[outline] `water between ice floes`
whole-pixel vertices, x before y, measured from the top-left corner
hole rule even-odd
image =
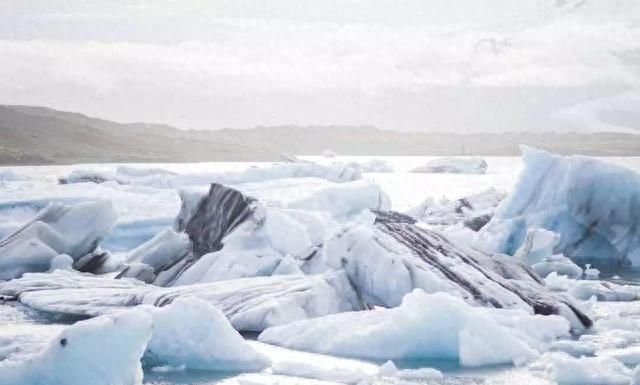
[[[101,196],[109,197],[120,214],[120,220],[112,236],[104,245],[111,250],[124,252],[143,242],[171,223],[179,209],[179,199],[175,191],[170,189],[156,189],[145,187],[83,184],[59,186],[56,178],[69,174],[72,170],[83,169],[114,171],[117,165],[107,164],[92,165],[23,167],[0,167],[0,171],[8,168],[30,179],[12,182],[0,181],[0,223],[21,222],[33,215],[33,206],[14,206],[14,202],[46,200],[53,198],[72,201]],[[389,162],[394,168],[394,173],[377,173],[365,174],[365,178],[375,180],[390,197],[394,209],[402,211],[415,206],[428,197],[439,198],[443,197],[456,198],[492,187],[506,191],[510,190],[523,166],[519,157],[486,157],[490,170],[484,175],[427,174],[408,173],[408,170],[427,163],[433,157],[375,157]],[[3,353],[2,343],[16,336],[21,336],[19,347],[25,354],[40,347],[33,341],[42,340],[39,336],[53,336],[67,324],[76,320],[58,318],[31,310],[22,305],[0,305],[0,360]],[[451,361],[398,361],[395,365],[406,368],[435,367],[445,372],[447,384],[470,384],[479,382],[485,384],[550,384],[546,380],[530,375],[526,369],[503,366],[466,369]],[[162,385],[189,384],[215,384],[238,373],[178,372],[159,372],[145,368],[145,384]],[[223,163],[173,164],[153,164],[148,167],[168,169],[180,173],[191,172],[241,170],[260,163]],[[640,284],[640,271],[612,272],[602,271],[604,278],[617,274],[613,282]],[[364,162],[374,157],[345,156],[332,159],[317,157],[304,157],[319,163],[330,163],[335,161]],[[640,172],[640,157],[606,158],[607,161],[628,167]],[[283,349],[282,354],[297,354]],[[255,335],[246,335],[250,339],[255,339]],[[0,225],[0,238],[4,235]],[[278,383],[268,380],[263,383]],[[136,167],[147,167],[137,163]]]

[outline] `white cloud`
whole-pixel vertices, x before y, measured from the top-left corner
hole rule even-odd
[[[574,103],[609,95],[616,89],[634,93],[640,83],[640,64],[632,53],[640,51],[640,27],[623,7],[637,7],[627,0],[606,7],[604,0],[595,1],[585,9],[572,9],[572,1],[557,9],[553,1],[529,0],[520,3],[504,0],[490,2],[466,0],[422,2],[405,0],[394,4],[385,0],[360,1],[279,0],[267,3],[250,0],[207,2],[198,1],[176,2],[167,0],[150,5],[146,2],[91,3],[75,1],[53,2],[43,11],[41,2],[18,2],[0,12],[0,47],[0,102],[39,104],[88,112],[115,119],[165,121],[187,127],[200,128],[295,123],[368,123],[403,129],[433,127],[434,118],[445,129],[472,129],[474,116],[479,120],[477,129],[490,129],[496,121],[482,122],[485,114],[501,113],[502,106],[485,106],[482,92],[471,93],[480,99],[466,99],[468,120],[463,122],[413,108],[404,109],[399,103],[409,94],[427,100],[441,88],[458,89],[461,94],[472,88],[493,94],[511,95],[510,89],[588,89],[575,97]],[[533,98],[521,97],[523,105],[513,107],[526,113],[522,121],[510,118],[515,130],[536,127],[528,113],[552,113],[554,101],[548,92],[532,92]],[[424,110],[447,109],[437,99],[424,106]],[[559,96],[558,108],[573,103]],[[377,109],[386,102],[390,109],[383,115]]]

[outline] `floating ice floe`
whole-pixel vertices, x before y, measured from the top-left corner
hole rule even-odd
[[[546,277],[553,272],[573,278],[580,278],[583,274],[583,270],[569,259],[560,254],[554,254],[554,250],[560,242],[560,235],[550,231],[538,228],[532,228],[527,231],[526,238],[521,247],[515,252],[515,257],[521,259],[531,266],[536,273],[542,277]]]
[[[286,275],[247,278],[175,287],[164,288],[146,284],[138,280],[118,279],[60,270],[51,273],[39,273],[25,274],[22,278],[0,283],[0,296],[17,299],[31,308],[51,313],[91,317],[123,311],[129,307],[143,304],[166,306],[178,298],[195,297],[220,309],[237,331],[261,331],[268,327],[280,325],[307,318],[313,318],[329,314],[362,309],[361,304],[343,271],[310,276]]]
[[[0,280],[16,278],[27,272],[42,272],[50,270],[52,260],[62,253],[71,257],[75,268],[87,271],[94,271],[98,269],[106,257],[106,253],[96,252],[98,246],[101,240],[107,236],[116,222],[117,215],[109,201],[105,200],[99,200],[68,205],[60,203],[52,203],[47,206],[32,219],[12,234],[0,241]]]
[[[59,177],[58,180],[60,184],[89,183],[97,183],[114,182],[120,184],[131,184],[131,179],[107,171],[87,170],[81,169],[83,170],[75,170],[65,177]]]
[[[578,280],[569,278],[565,275],[561,275],[556,272],[552,272],[544,279],[547,289],[559,292],[566,292],[574,298],[585,301],[594,296],[598,301],[634,301],[639,298],[640,290],[634,286],[622,285],[618,285],[611,282],[594,280]]]
[[[585,277],[588,279],[598,279],[600,274],[600,272],[598,269],[591,267],[591,264],[586,264],[584,272]]]
[[[208,303],[196,298],[178,298],[169,305],[161,308],[148,306],[142,308],[152,316],[153,322],[153,333],[146,350],[145,360],[157,365],[199,370],[230,371],[252,371],[261,370],[271,365],[268,357],[258,352],[250,345],[244,339],[231,325],[223,313]]]
[[[164,187],[177,173],[167,170],[156,168],[148,168],[125,166],[118,166],[114,172],[102,170],[80,169],[72,171],[68,176],[58,178],[59,184],[93,183],[97,184],[111,182],[122,185],[136,185],[160,187]]]
[[[338,155],[333,150],[329,149],[324,149],[322,153],[322,156],[326,158],[334,158]]]
[[[525,241],[528,229],[534,227],[550,230],[561,235],[560,241],[555,250],[576,262],[586,260],[613,267],[625,264],[640,265],[640,218],[636,214],[640,209],[640,175],[626,168],[610,164],[597,159],[579,156],[561,156],[522,146],[525,167],[516,185],[508,198],[501,203],[491,221],[481,230],[478,246],[487,251],[504,253],[512,255]]]
[[[138,385],[142,383],[142,368],[140,362],[152,332],[152,317],[139,309],[116,315],[101,317],[77,323],[65,329],[40,352],[23,360],[6,360],[0,362],[0,384],[9,385],[59,384],[72,385],[102,385],[106,384],[123,385]]]
[[[487,172],[488,166],[484,159],[475,157],[470,158],[449,157],[445,158],[440,158],[431,160],[425,165],[409,170],[413,173],[445,173],[468,174],[484,174]]]
[[[393,166],[387,161],[380,159],[373,159],[361,163],[355,162],[351,162],[346,165],[353,168],[360,169],[364,173],[390,173],[394,172]]]
[[[378,376],[383,377],[396,377],[402,379],[418,379],[424,381],[440,384],[444,383],[444,376],[439,370],[431,368],[409,369],[398,369],[393,362],[389,360],[384,364],[380,366]]]
[[[319,178],[334,182],[346,182],[361,179],[362,175],[361,171],[348,166],[339,164],[329,165],[323,165],[312,163],[288,163],[284,164],[278,164],[262,167],[252,167],[240,172],[207,173],[193,174],[184,174],[173,177],[169,180],[168,185],[175,188],[192,185],[207,185],[213,183],[232,185],[236,185],[244,183],[253,183],[276,179],[291,178]]]
[[[342,356],[375,359],[456,359],[464,366],[476,366],[506,363],[521,364],[537,357],[540,351],[546,350],[546,344],[555,338],[569,335],[569,322],[561,316],[533,316],[523,311],[489,309],[473,307],[462,300],[445,293],[427,294],[419,289],[405,296],[400,306],[395,308],[337,314],[314,319],[295,322],[285,326],[269,328],[260,334],[259,341],[301,350]]]
[[[281,155],[280,153],[280,157],[284,163],[313,163],[313,162],[305,160],[302,159],[294,155],[286,153],[282,153]]]
[[[11,169],[0,169],[0,183],[3,182],[9,182],[24,181],[29,180],[32,179],[25,175],[22,175]]]
[[[619,361],[609,357],[584,357],[576,358],[564,353],[554,352],[552,353],[546,353],[537,361],[530,366],[530,370],[537,372],[560,385],[629,385],[632,378],[632,371]]]
[[[114,182],[118,184],[147,186],[161,188],[176,188],[197,185],[206,185],[215,183],[235,185],[245,183],[253,183],[276,179],[291,178],[306,178],[311,177],[324,179],[335,182],[343,182],[361,179],[362,173],[359,169],[353,168],[343,164],[325,165],[298,162],[292,163],[276,164],[259,167],[252,167],[242,171],[216,172],[209,172],[178,174],[163,169],[140,169],[121,166],[114,172],[95,170],[75,170],[65,177],[60,177],[59,182],[63,184],[92,182],[97,183]]]
[[[335,382],[345,384],[355,384],[380,376],[381,369],[374,364],[363,361],[332,356],[292,350],[256,341],[247,341],[248,344],[271,360],[271,367],[267,370],[273,374],[300,378],[304,378]]]
[[[621,362],[626,365],[631,365],[635,366],[640,365],[640,346],[630,346],[632,347],[619,348],[602,350],[597,352],[597,355],[601,357],[608,357],[613,358]]]
[[[500,192],[493,187],[482,192],[470,195],[454,200],[444,198],[438,201],[432,198],[428,198],[416,207],[406,213],[427,224],[441,227],[462,224],[466,227],[474,231],[479,231],[492,217],[496,208],[506,195],[506,193]]]
[[[164,368],[176,368],[217,371],[258,371],[270,366],[270,359],[253,348],[229,323],[224,314],[206,302],[193,298],[180,298],[164,308],[144,306],[110,315],[104,315],[88,321],[81,321],[65,329],[40,351],[29,355],[15,356],[0,362],[0,384],[15,385],[50,384],[97,384],[141,385],[142,374],[140,363],[144,352],[144,363],[150,365],[162,364]]]

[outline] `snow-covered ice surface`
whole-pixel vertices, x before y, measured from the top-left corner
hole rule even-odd
[[[425,222],[418,225],[441,231],[453,241],[470,246],[478,233],[463,225],[466,220],[492,214],[505,193],[512,192],[524,163],[517,157],[487,157],[487,174],[409,173],[436,158],[427,157],[300,157],[328,167],[300,166],[299,162],[276,166],[270,164],[228,163],[130,165],[91,165],[0,168],[0,239],[17,231],[51,201],[69,206],[109,199],[117,216],[112,233],[100,246],[111,252],[110,267],[128,263],[132,267],[172,265],[174,255],[189,251],[182,235],[170,232],[181,207],[180,188],[196,197],[208,192],[208,182],[223,182],[262,202],[269,223],[243,235],[238,233],[227,251],[252,250],[244,261],[235,258],[236,252],[205,258],[209,278],[205,283],[160,288],[127,279],[84,277],[70,271],[47,272],[51,267],[68,268],[69,260],[58,253],[69,254],[74,260],[85,248],[70,238],[37,273],[3,285],[3,295],[10,295],[20,281],[32,285],[20,298],[26,305],[0,298],[0,366],[30,359],[21,371],[28,374],[28,384],[53,384],[58,371],[41,372],[46,364],[65,369],[69,359],[79,363],[91,352],[80,348],[79,356],[50,358],[46,353],[63,345],[54,337],[67,332],[71,342],[86,332],[67,328],[82,318],[103,314],[113,318],[136,303],[169,305],[151,312],[150,323],[162,331],[137,351],[132,337],[123,345],[117,337],[109,341],[134,355],[146,353],[142,360],[145,384],[162,385],[189,384],[314,384],[532,384],[629,384],[640,361],[640,301],[640,275],[632,268],[601,269],[600,278],[572,280],[585,265],[575,266],[556,256],[562,251],[545,234],[533,236],[517,255],[544,276],[547,288],[558,294],[569,295],[594,322],[593,328],[567,338],[567,323],[559,317],[534,316],[523,310],[493,310],[473,307],[459,300],[445,301],[436,313],[410,312],[415,320],[447,314],[448,323],[419,325],[432,333],[411,334],[413,327],[399,328],[409,321],[397,313],[403,308],[365,310],[344,273],[306,277],[305,272],[322,272],[324,265],[302,266],[296,255],[301,248],[322,246],[335,225],[364,220],[357,213],[366,207],[382,207],[413,214]],[[348,358],[299,351],[255,341],[257,334],[245,334],[246,341],[221,321],[224,313],[235,329],[260,331],[266,328],[274,341],[299,334],[301,325],[317,323],[316,334],[335,326],[350,338],[339,341],[339,333],[329,333],[334,341],[318,348],[319,340],[305,337],[285,345],[360,358]],[[109,383],[135,384],[136,360],[110,361],[120,369]],[[443,350],[429,354],[404,354],[407,344],[423,342],[437,333]],[[71,176],[77,169],[103,176],[103,180],[59,185],[58,178]],[[609,158],[604,160],[640,172],[640,158]],[[272,276],[261,277],[255,261],[266,267],[275,254],[278,264],[269,270]],[[99,317],[87,329],[104,328],[99,337],[104,338],[112,328]],[[207,322],[220,341],[206,334],[188,334]],[[219,281],[214,277],[231,268],[241,280]],[[136,314],[136,326],[130,333],[144,334],[145,315]],[[392,327],[381,333],[377,318],[384,318]],[[179,317],[194,311],[182,329]],[[258,240],[265,243],[246,248],[244,242]],[[15,378],[5,376],[0,381],[19,384]],[[243,366],[232,358],[249,357]],[[457,204],[466,197],[472,208]],[[329,323],[309,319],[328,316]],[[235,350],[225,353],[223,340]],[[90,361],[83,361],[85,371],[92,368]],[[216,349],[199,350],[213,343]],[[75,377],[87,384],[81,372]],[[155,355],[146,351],[155,346]]]

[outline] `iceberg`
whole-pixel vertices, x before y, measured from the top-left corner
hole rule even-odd
[[[75,170],[65,177],[59,177],[58,180],[59,184],[91,183],[95,183],[97,184],[109,182],[114,182],[118,184],[130,184],[131,182],[128,178],[124,178],[114,173],[105,171],[91,170],[86,170]]]
[[[294,200],[280,206],[262,202],[245,194],[238,189],[213,183],[206,195],[196,191],[181,191],[182,206],[175,222],[175,231],[187,233],[193,252],[189,254],[187,245],[175,244],[181,252],[167,257],[177,262],[154,268],[154,273],[148,281],[161,286],[182,285],[228,279],[270,275],[277,271],[280,275],[284,271],[281,265],[283,259],[296,260],[298,266],[291,271],[322,272],[327,269],[309,258],[324,241],[326,237],[336,228],[338,221],[346,221],[368,209],[384,209],[390,206],[388,197],[380,191],[379,186],[368,183],[353,182],[319,189],[306,197]],[[139,275],[148,275],[147,270],[138,266]]]
[[[182,174],[167,179],[167,187],[177,188],[196,185],[208,185],[212,183],[231,185],[236,185],[244,183],[252,183],[268,181],[273,179],[296,178],[318,178],[339,183],[362,179],[362,171],[342,164],[324,165],[312,163],[303,163],[297,162],[293,163],[276,164],[263,167],[253,167],[240,172],[199,173],[197,174]]]
[[[523,159],[525,167],[513,191],[500,205],[491,221],[481,231],[477,246],[487,251],[513,255],[525,241],[528,229],[533,227],[540,228],[560,234],[560,241],[554,252],[561,253],[575,262],[591,262],[613,268],[624,265],[640,265],[640,220],[635,213],[640,212],[640,175],[626,168],[583,156],[561,156],[523,146]]]
[[[520,364],[534,359],[546,348],[546,344],[555,338],[569,335],[569,322],[561,316],[534,316],[522,311],[490,309],[473,307],[460,299],[445,293],[427,294],[420,290],[415,290],[405,296],[398,308],[344,313],[295,322],[284,326],[266,329],[258,336],[260,341],[299,350],[333,354],[341,356],[374,359],[450,359],[459,361],[462,366],[476,366],[507,363]]]
[[[578,309],[568,297],[555,294],[546,289],[538,276],[526,265],[512,257],[487,254],[451,243],[447,238],[434,231],[422,228],[403,216],[376,213],[375,223],[356,223],[345,227],[326,242],[322,250],[326,263],[334,269],[344,269],[363,302],[370,306],[394,307],[399,305],[405,295],[415,289],[421,289],[428,293],[445,292],[474,304],[488,307],[522,309],[531,313],[548,314],[562,314],[570,318],[575,329],[592,325],[590,319]]]
[[[135,167],[122,165],[117,167],[116,172],[117,174],[132,177],[145,177],[159,175],[178,175],[174,172],[169,170],[159,168],[145,167]]]
[[[575,358],[565,353],[554,352],[543,355],[541,359],[531,365],[530,370],[538,372],[549,379],[561,385],[628,385],[632,378],[632,370],[628,368],[620,362],[610,357],[585,357]]]
[[[59,178],[59,184],[86,183],[102,183],[111,182],[122,185],[146,186],[156,188],[178,188],[197,185],[207,185],[215,183],[232,185],[261,182],[277,179],[292,178],[320,178],[335,182],[345,182],[362,179],[362,171],[357,168],[342,164],[324,165],[302,162],[292,162],[258,167],[252,167],[243,171],[211,172],[177,174],[168,170],[149,168],[137,168],[125,166],[119,166],[114,172],[102,170],[74,170],[69,175]]]
[[[286,153],[281,153],[280,156],[281,160],[285,163],[313,163],[313,162],[305,160],[302,159],[292,154]]]
[[[136,278],[149,283],[157,279],[157,272],[168,270],[180,261],[191,256],[192,250],[192,245],[186,233],[178,233],[171,229],[166,229],[149,240],[128,253],[125,261],[126,265],[125,269],[118,274],[117,278],[129,277]]]
[[[474,231],[479,231],[491,218],[500,202],[506,197],[506,193],[500,192],[493,187],[479,193],[470,195],[454,200],[444,198],[438,201],[432,198],[428,198],[415,208],[410,209],[407,213],[417,219],[424,223],[435,226],[452,226],[460,223]]]
[[[20,174],[11,169],[0,169],[0,183],[5,182],[9,182],[26,181],[31,179],[31,178],[25,175]]]
[[[445,173],[468,174],[484,174],[487,172],[488,166],[484,159],[475,157],[468,158],[450,157],[440,158],[429,161],[426,165],[420,166],[411,170],[412,173]]]
[[[515,253],[515,257],[527,263],[540,277],[546,277],[553,272],[573,278],[580,278],[583,274],[583,270],[569,259],[560,254],[554,254],[554,250],[560,242],[560,235],[550,231],[538,228],[529,228],[527,232],[525,240],[522,245]]]
[[[640,296],[640,291],[635,286],[623,285],[618,285],[612,282],[593,280],[582,280],[572,279],[564,275],[559,274],[556,272],[551,272],[545,279],[545,286],[550,290],[568,293],[570,296],[579,300],[586,301],[593,297],[598,301],[611,302],[628,302],[637,300]]]
[[[615,359],[621,362],[626,365],[633,365],[634,367],[640,364],[640,346],[632,346],[623,348],[609,349],[597,352],[597,355],[601,357],[610,357]]]
[[[356,162],[351,162],[346,165],[353,168],[360,169],[364,173],[390,173],[394,172],[393,166],[387,161],[380,159],[372,159],[365,162],[360,163]]]
[[[160,308],[149,306],[142,307],[153,317],[153,333],[146,350],[145,361],[175,367],[182,367],[186,369],[224,371],[255,371],[264,369],[270,365],[268,357],[258,352],[234,329],[221,311],[208,303],[196,298],[185,297],[174,300],[170,305]]]
[[[327,212],[339,219],[343,219],[352,217],[367,209],[380,210],[391,210],[391,203],[389,197],[385,194],[377,184],[366,182],[363,183],[359,182],[344,183],[337,187],[332,187],[320,189],[314,192],[307,197],[286,203],[286,207],[292,209],[296,209]]]
[[[554,273],[567,276],[571,278],[580,278],[583,274],[583,270],[569,259],[561,255],[553,255],[546,258],[542,261],[534,264],[530,267],[541,277],[547,277],[549,274]]]
[[[335,382],[343,384],[356,384],[374,378],[379,377],[380,369],[375,364],[363,361],[305,352],[283,348],[257,341],[247,341],[254,349],[270,358],[271,362],[270,370],[273,374]]]
[[[23,360],[10,360],[0,361],[0,385],[10,385],[62,384],[69,385],[142,385],[142,368],[140,362],[152,332],[152,319],[145,311],[133,310],[116,315],[99,317],[94,319],[79,322],[66,328],[41,351]]]
[[[261,331],[270,326],[282,325],[298,320],[342,312],[362,309],[362,305],[345,274],[341,271],[315,275],[284,275],[246,278],[174,287],[160,287],[129,279],[117,279],[63,270],[57,270],[51,273],[27,273],[22,278],[0,283],[0,295],[8,299],[15,299],[34,309],[56,314],[91,317],[120,312],[130,307],[145,304],[161,307],[168,305],[178,298],[195,297],[208,303],[222,311],[237,331]]]
[[[334,158],[338,155],[333,150],[329,149],[324,149],[322,153],[322,156],[326,158]]]
[[[99,244],[110,232],[117,220],[117,215],[109,200],[98,200],[68,205],[57,202],[50,203],[32,219],[12,234],[0,241],[0,280],[6,280],[19,277],[28,272],[43,272],[48,271],[54,258],[61,254],[65,254],[74,260],[74,268],[86,271],[97,270],[108,255],[97,249]]]
[[[169,367],[198,370],[223,371],[258,371],[270,366],[270,359],[247,342],[230,324],[222,312],[204,301],[189,297],[176,299],[171,305],[160,308],[147,305],[77,323],[66,328],[50,342],[39,350],[12,356],[0,362],[0,384],[15,385],[52,384],[106,384],[139,385],[142,379],[141,358],[146,365],[164,364]]]
[[[531,228],[527,230],[526,237],[523,243],[515,253],[514,256],[524,261],[529,265],[533,265],[544,261],[545,259],[554,254],[554,250],[560,242],[560,235],[551,231],[539,228]]]
[[[386,377],[397,377],[401,379],[418,379],[430,382],[434,382],[440,384],[444,384],[444,375],[438,370],[431,368],[409,369],[398,369],[393,362],[389,360],[379,368],[379,376]]]

